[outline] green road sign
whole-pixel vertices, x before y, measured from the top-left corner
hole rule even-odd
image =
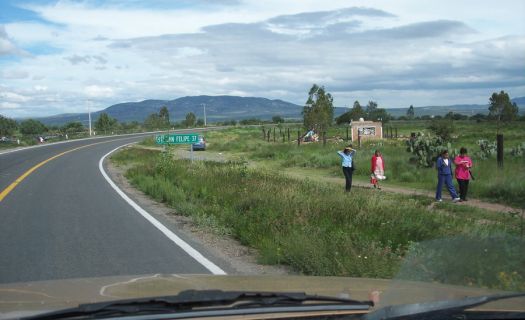
[[[191,144],[196,143],[199,141],[198,136],[198,134],[191,133],[189,134],[175,134],[157,135],[156,138],[156,144],[162,144],[160,145],[171,144]]]

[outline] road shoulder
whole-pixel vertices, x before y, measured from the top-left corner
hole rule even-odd
[[[285,275],[292,272],[283,266],[274,266],[262,265],[257,263],[257,251],[242,245],[237,241],[231,237],[217,234],[207,228],[199,226],[193,222],[191,217],[184,216],[177,213],[174,209],[153,200],[143,193],[132,186],[124,176],[125,168],[116,166],[110,161],[106,161],[105,166],[108,174],[115,184],[140,206],[160,220],[169,228],[175,231],[180,236],[189,242],[197,248],[204,248],[207,253],[212,255],[212,261],[221,261],[220,266],[227,264],[225,270],[228,274],[245,275]]]

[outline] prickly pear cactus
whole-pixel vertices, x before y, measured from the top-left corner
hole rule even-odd
[[[511,155],[516,157],[520,157],[525,155],[525,142],[522,142],[522,144],[517,146],[517,147],[511,149]]]
[[[479,151],[477,155],[482,159],[486,159],[496,155],[497,151],[497,146],[496,142],[490,142],[487,140],[478,140],[478,144],[480,148],[480,153]]]
[[[444,141],[440,137],[432,136],[426,136],[422,133],[418,133],[415,137],[410,139],[406,141],[407,151],[413,154],[411,160],[421,166],[426,167],[432,167],[437,157],[442,150],[446,148],[444,145]],[[447,145],[450,150],[451,148],[450,143]]]

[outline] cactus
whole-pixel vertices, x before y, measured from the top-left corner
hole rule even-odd
[[[415,161],[419,165],[425,167],[432,167],[436,159],[439,154],[445,147],[443,146],[444,142],[442,138],[438,137],[431,137],[425,136],[421,133],[418,133],[415,137],[410,139],[406,141],[407,147],[407,152],[412,153],[415,157],[411,157],[411,161]],[[447,145],[450,150],[452,147],[449,142]]]
[[[478,144],[480,148],[480,152],[477,153],[478,157],[482,159],[486,159],[496,154],[497,152],[497,147],[496,142],[490,142],[487,140],[478,140]]]
[[[522,144],[517,146],[517,147],[512,148],[510,153],[512,156],[519,157],[524,155],[525,153],[525,142],[522,142]]]

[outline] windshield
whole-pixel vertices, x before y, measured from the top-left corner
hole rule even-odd
[[[375,307],[444,300],[525,290],[525,1],[503,0],[494,3],[474,1],[330,1],[180,0],[176,1],[8,0],[0,2],[0,318],[16,317],[103,301],[176,295],[185,290],[295,292],[376,302]],[[515,300],[493,302],[489,308],[522,308]]]

